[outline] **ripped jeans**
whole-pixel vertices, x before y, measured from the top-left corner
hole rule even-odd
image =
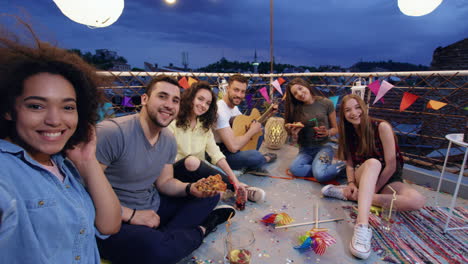
[[[290,172],[294,175],[300,177],[313,177],[319,182],[326,182],[335,179],[340,172],[345,168],[345,164],[342,160],[332,164],[334,153],[333,148],[329,145],[325,144],[325,145],[314,147],[301,147],[298,155],[292,163],[289,168]]]

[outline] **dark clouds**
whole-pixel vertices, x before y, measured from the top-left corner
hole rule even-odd
[[[123,14],[117,22],[108,28],[94,29],[75,23],[64,17],[51,0],[11,0],[0,5],[0,9],[9,13],[18,13],[16,6],[22,6],[30,15],[34,24],[39,26],[41,34],[67,48],[77,48],[87,51],[103,48],[114,50],[128,59],[132,66],[142,67],[144,61],[166,65],[171,62],[177,65],[181,65],[181,54],[184,50],[189,53],[189,67],[200,67],[216,61],[223,56],[230,60],[252,61],[255,48],[260,60],[265,61],[269,60],[269,0],[179,0],[175,6],[168,6],[161,0],[127,0]],[[396,0],[276,0],[274,12],[274,49],[276,62],[315,66],[330,64],[347,67],[360,60],[374,61],[390,60],[429,65],[435,48],[439,46],[445,46],[468,37],[468,0],[446,0],[431,14],[421,17],[408,17],[399,12]]]

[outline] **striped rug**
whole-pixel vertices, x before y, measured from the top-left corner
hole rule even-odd
[[[444,234],[443,230],[448,213],[448,208],[442,207],[424,207],[418,211],[406,212],[398,212],[394,218],[395,221],[392,226],[390,232],[381,228],[381,217],[371,214],[369,222],[373,230],[372,249],[386,261],[390,263],[450,263],[457,264],[468,263],[468,229],[462,230],[450,231]],[[454,210],[454,215],[450,223],[449,227],[462,227],[468,225],[468,208],[456,207]],[[357,215],[356,207],[344,207],[351,212],[351,218],[355,219]]]

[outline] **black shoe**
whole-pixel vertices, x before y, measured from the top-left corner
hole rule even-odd
[[[216,207],[215,207],[213,211],[209,214],[205,220],[201,225],[201,226],[205,227],[205,238],[209,233],[213,232],[218,225],[225,222],[229,219],[229,217],[233,218],[235,214],[235,210],[234,207],[227,205],[220,205]]]

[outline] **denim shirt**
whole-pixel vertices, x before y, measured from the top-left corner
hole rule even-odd
[[[99,253],[97,247],[95,237],[98,233],[94,226],[95,214],[94,206],[90,197],[81,183],[79,174],[74,165],[61,154],[56,154],[52,158],[65,177],[63,182],[33,159],[21,147],[0,139],[0,263],[100,263]]]

